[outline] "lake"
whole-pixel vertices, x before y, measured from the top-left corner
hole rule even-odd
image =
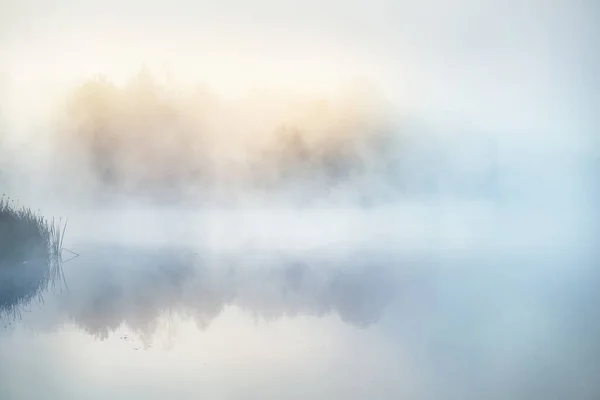
[[[597,392],[597,320],[594,258],[575,228],[569,229],[565,219],[494,211],[472,206],[461,209],[418,209],[286,211],[251,210],[196,212],[145,208],[73,212],[65,247],[81,255],[63,265],[68,286],[45,293],[42,304],[35,303],[23,308],[19,319],[4,318],[0,327],[0,399],[251,399],[449,399],[492,398],[505,399],[588,398]]]

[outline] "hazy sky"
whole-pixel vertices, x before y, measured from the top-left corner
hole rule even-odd
[[[428,107],[434,105],[438,116],[448,113],[472,120],[519,125],[524,129],[558,129],[573,125],[577,111],[582,113],[586,97],[591,95],[593,65],[597,65],[597,8],[592,1],[489,1],[457,0],[393,1],[389,0],[359,1],[218,1],[42,1],[1,0],[0,5],[0,46],[5,77],[22,94],[27,86],[53,88],[60,82],[74,81],[95,72],[104,72],[118,79],[146,64],[161,72],[168,68],[178,80],[204,80],[226,94],[238,94],[250,85],[273,84],[325,87],[355,77],[362,77],[373,81],[390,97],[409,105]],[[499,117],[510,110],[510,121]]]

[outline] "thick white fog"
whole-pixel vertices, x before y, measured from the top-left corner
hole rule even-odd
[[[25,305],[18,315],[0,315],[0,399],[157,399],[172,398],[365,399],[497,399],[597,398],[600,349],[597,305],[599,143],[597,134],[599,9],[592,1],[305,1],[66,1],[60,2],[0,0],[0,191],[48,217],[68,218],[64,247],[80,256],[63,265],[67,286],[44,294],[42,302]]]

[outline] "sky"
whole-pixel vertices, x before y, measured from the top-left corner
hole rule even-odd
[[[596,65],[597,9],[593,2],[548,1],[449,1],[429,0],[417,2],[380,0],[372,1],[225,1],[221,2],[185,1],[58,1],[54,2],[3,0],[0,38],[5,78],[18,93],[42,81],[49,89],[98,72],[121,79],[146,64],[163,74],[167,70],[177,79],[206,81],[223,93],[236,96],[253,86],[282,84],[323,88],[356,78],[370,80],[398,103],[423,108],[435,108],[438,117],[452,115],[482,124],[489,123],[518,125],[523,129],[555,129],[572,126],[596,79],[592,74]],[[508,122],[505,113],[511,110]]]

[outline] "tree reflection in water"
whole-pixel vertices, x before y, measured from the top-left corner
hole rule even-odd
[[[315,254],[300,258],[283,255],[266,257],[256,254],[204,257],[196,253],[179,249],[159,249],[108,247],[83,250],[81,258],[72,262],[68,276],[70,291],[56,296],[57,317],[46,318],[46,327],[54,327],[64,322],[73,321],[80,329],[102,340],[123,325],[143,336],[150,336],[156,331],[161,316],[177,315],[194,320],[199,328],[204,329],[230,304],[265,320],[272,320],[285,316],[305,315],[322,316],[335,313],[345,322],[360,327],[366,327],[378,321],[395,292],[397,280],[389,260],[369,254],[331,257]]]

